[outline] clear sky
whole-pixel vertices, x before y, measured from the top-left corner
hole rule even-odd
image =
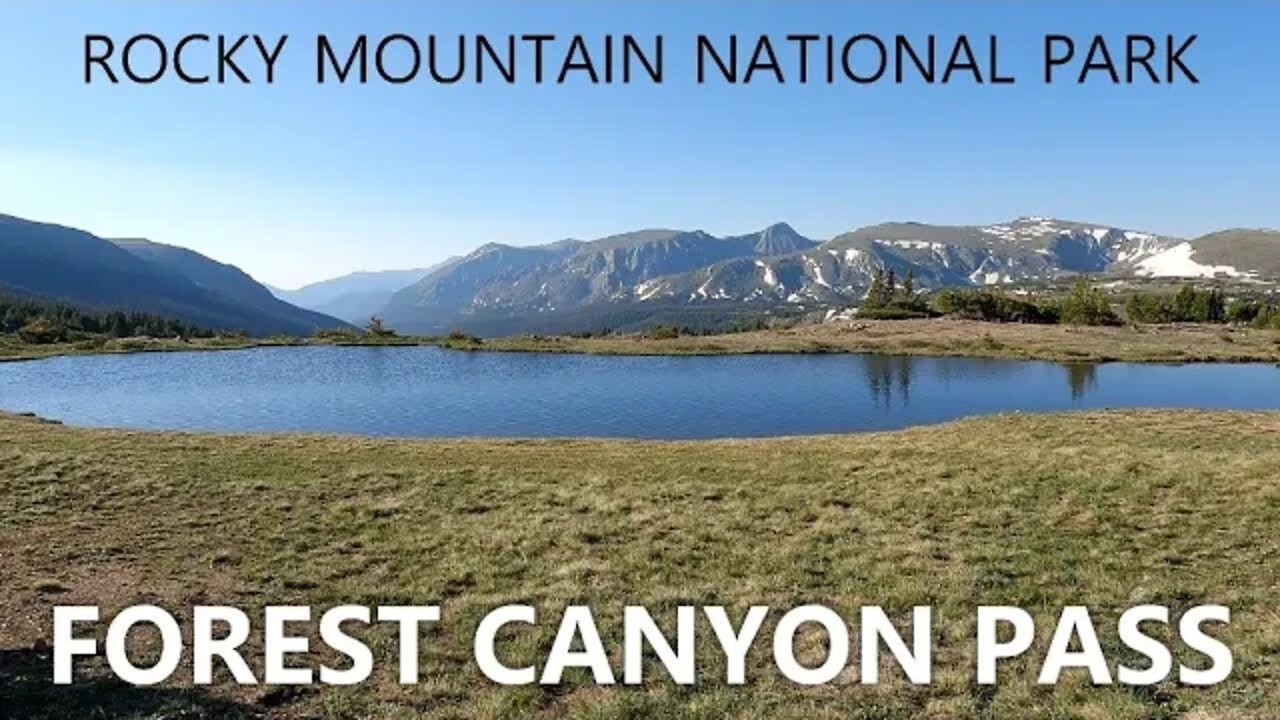
[[[584,2],[47,2],[7,0],[0,13],[0,212],[85,228],[105,236],[138,236],[189,247],[242,267],[262,280],[288,287],[354,270],[423,266],[491,241],[526,244],[660,226],[741,234],[782,219],[820,240],[868,223],[899,219],[954,223],[990,222],[1027,214],[1057,216],[1189,236],[1228,226],[1280,226],[1280,43],[1280,2],[1173,2]],[[318,86],[314,81],[314,37],[321,32],[346,41],[356,33],[429,35],[554,33],[561,38],[548,57],[562,53],[573,33],[586,34],[597,51],[603,33],[666,36],[666,77],[663,85],[517,84]],[[946,48],[959,32],[999,36],[1002,69],[1019,77],[1013,86],[882,84],[694,84],[695,36],[830,33],[842,39],[860,32],[938,36]],[[149,87],[82,83],[82,36],[98,32],[122,40],[142,31],[174,41],[191,32],[290,34],[274,86],[187,86],[171,78]],[[1041,84],[1041,37],[1046,33],[1108,36],[1119,49],[1128,32],[1201,36],[1185,57],[1201,85]],[[211,52],[191,62],[198,71],[213,67]],[[794,80],[794,53],[779,55]],[[244,50],[245,68],[262,74]]]

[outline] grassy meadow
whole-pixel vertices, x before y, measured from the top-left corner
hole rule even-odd
[[[0,415],[0,707],[23,717],[523,718],[976,719],[1034,718],[1235,720],[1280,715],[1280,413],[1126,411],[1044,415],[1006,415],[888,433],[826,437],[696,442],[455,440],[407,441],[311,436],[240,436],[73,429],[27,417]],[[722,663],[700,620],[700,680],[695,688],[676,687],[656,666],[643,689],[596,688],[584,672],[571,672],[562,687],[497,688],[486,680],[471,660],[471,632],[486,611],[513,601],[537,605],[542,624],[509,637],[501,652],[513,664],[545,655],[565,604],[590,604],[617,667],[622,606],[643,603],[669,628],[665,612],[680,604],[727,604],[735,620],[751,603],[783,608],[818,602],[855,614],[862,604],[880,604],[899,620],[917,603],[935,606],[934,683],[915,688],[894,668],[875,687],[858,685],[856,667],[830,687],[794,686],[773,670],[767,624],[751,652],[747,687],[725,687]],[[48,642],[52,605],[101,604],[106,612],[143,601],[176,610],[198,604],[442,604],[444,618],[423,640],[421,685],[398,686],[389,630],[366,634],[378,660],[373,678],[358,688],[189,687],[129,688],[109,679],[101,661],[85,662],[72,689],[51,687]],[[1217,602],[1233,609],[1232,625],[1218,633],[1236,653],[1232,679],[1215,687],[1092,688],[1083,670],[1069,670],[1056,688],[1035,685],[1038,663],[1029,657],[1002,666],[1001,685],[988,689],[973,684],[973,613],[978,604],[1016,604],[1031,610],[1040,625],[1035,649],[1043,651],[1061,605],[1090,605],[1112,664],[1123,659],[1113,623],[1120,610],[1141,603],[1187,606]],[[822,637],[805,638],[806,657],[821,658]]]

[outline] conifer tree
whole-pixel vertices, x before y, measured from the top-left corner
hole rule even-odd
[[[1185,322],[1194,320],[1196,315],[1197,295],[1195,288],[1190,283],[1183,285],[1174,298],[1174,321]]]
[[[883,307],[883,301],[885,282],[885,274],[883,266],[878,268],[873,276],[864,304],[869,308],[874,309],[878,309]]]

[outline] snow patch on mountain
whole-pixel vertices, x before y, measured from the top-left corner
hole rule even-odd
[[[814,258],[806,256],[805,261],[807,266],[812,273],[812,277],[817,284],[830,289],[832,285],[822,276],[822,268]]]
[[[776,288],[780,285],[772,266],[762,261],[755,261],[755,266],[763,269],[763,282],[771,288]]]
[[[1240,271],[1230,265],[1207,265],[1196,262],[1193,258],[1194,248],[1190,242],[1183,242],[1137,263],[1134,273],[1151,277],[1199,277],[1210,278],[1220,275],[1236,278],[1250,276],[1254,273]]]
[[[877,244],[907,249],[926,250],[940,250],[947,247],[941,243],[922,240],[875,240],[874,242]]]
[[[636,286],[635,290],[636,298],[642,301],[651,299],[658,295],[663,289],[663,283],[659,280],[647,280]]]
[[[1051,218],[1033,216],[1020,218],[1010,223],[990,225],[979,228],[981,232],[999,239],[1009,241],[1023,241],[1055,236],[1067,232],[1061,223]]]

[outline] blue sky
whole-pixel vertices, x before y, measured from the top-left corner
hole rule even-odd
[[[0,212],[76,226],[107,236],[139,236],[196,249],[278,285],[292,286],[353,270],[422,266],[490,241],[527,244],[661,226],[740,234],[782,219],[817,239],[878,221],[989,222],[1025,214],[1052,215],[1188,236],[1228,226],[1280,226],[1280,100],[1275,87],[1280,48],[1270,37],[1280,25],[1280,2],[966,2],[789,3],[605,2],[45,2],[9,0],[0,10]],[[338,40],[360,33],[455,37],[459,34],[583,33],[595,44],[604,33],[666,36],[667,76],[663,85],[494,85],[317,86],[314,81],[314,36],[323,31]],[[1019,76],[1014,86],[798,84],[695,85],[692,47],[698,32],[714,37],[830,33],[842,38],[856,33],[1000,36],[1001,68]],[[189,32],[290,34],[275,86],[185,86],[172,79],[148,87],[82,83],[81,51],[86,32],[124,38],[141,31],[176,40]],[[1119,43],[1128,32],[1201,36],[1186,57],[1202,84],[1151,87],[1040,82],[1040,41],[1043,34],[1105,35]]]

